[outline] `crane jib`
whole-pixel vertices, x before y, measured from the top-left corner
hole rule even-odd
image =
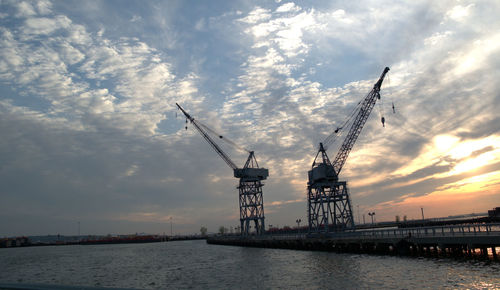
[[[387,72],[390,70],[387,66],[382,73],[379,79],[375,84],[371,92],[367,95],[363,101],[360,109],[357,114],[351,127],[341,146],[339,151],[336,156],[332,164],[335,170],[336,175],[338,175],[346,161],[349,154],[354,145],[376,102],[376,100],[380,98],[379,92],[383,81]]]
[[[229,140],[229,139],[224,141],[229,141],[239,148],[245,150],[250,153],[248,158],[243,168],[238,168],[235,164],[229,157],[208,134],[203,128],[209,130],[214,134],[213,130],[208,127],[200,122],[196,120],[190,115],[176,102],[176,105],[190,121],[202,136],[216,152],[226,163],[230,167],[233,169],[235,177],[244,179],[249,180],[265,180],[268,176],[268,169],[258,167],[258,164],[253,151],[249,151],[242,147]],[[216,134],[221,140],[224,136]]]
[[[325,181],[336,181],[341,170],[347,159],[349,154],[361,132],[362,129],[374,107],[376,102],[380,97],[379,91],[385,76],[389,70],[387,66],[382,73],[378,81],[375,83],[373,88],[359,104],[359,109],[356,110],[350,118],[354,117],[352,124],[333,162],[330,161],[322,142],[312,166],[312,170],[309,171],[309,184]],[[331,134],[324,142],[329,142],[333,139]],[[318,160],[320,154],[322,160]],[[339,127],[336,131],[340,130]]]

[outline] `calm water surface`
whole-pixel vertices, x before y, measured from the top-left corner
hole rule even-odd
[[[177,288],[224,289],[325,289],[346,288],[350,289],[387,288],[399,289],[448,288],[491,289],[500,287],[500,262],[459,261],[446,259],[423,259],[399,257],[345,254],[274,249],[248,248],[212,245],[208,245],[203,241],[179,241],[164,243],[108,245],[63,246],[19,248],[0,249],[0,283],[46,284],[155,289]]]

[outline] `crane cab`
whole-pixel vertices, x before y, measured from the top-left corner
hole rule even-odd
[[[239,178],[253,179],[260,180],[266,180],[269,175],[268,169],[262,168],[236,168],[238,169],[234,169],[234,177]]]
[[[313,170],[308,171],[308,174],[309,184],[313,184],[319,182],[324,182],[329,181],[329,182],[338,180],[338,178],[332,165],[324,164],[325,163],[320,163],[320,164],[312,169]]]

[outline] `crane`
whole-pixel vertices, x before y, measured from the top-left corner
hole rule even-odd
[[[243,148],[209,128],[209,127],[198,121],[189,114],[177,103],[176,104],[185,116],[191,123],[217,153],[233,171],[234,177],[239,178],[239,183],[238,187],[239,193],[240,221],[241,235],[249,235],[252,220],[254,224],[255,233],[259,235],[265,233],[265,221],[262,190],[263,185],[262,180],[266,180],[269,174],[267,168],[259,168],[254,152]],[[234,146],[245,150],[249,155],[243,167],[239,169],[230,158],[209,135],[207,131],[211,132],[217,136],[222,140]]]
[[[347,185],[346,181],[339,181],[338,177],[351,151],[377,100],[380,99],[380,91],[383,80],[390,68],[386,67],[372,89],[361,102],[359,102],[353,112],[344,124],[327,137],[324,142],[320,142],[318,152],[312,164],[312,168],[308,173],[308,211],[309,233],[326,233],[340,231],[351,230],[355,227]],[[348,132],[333,162],[331,162],[326,152],[327,146],[332,143],[339,132],[342,131],[347,124],[351,124]],[[386,121],[382,116],[382,125]]]

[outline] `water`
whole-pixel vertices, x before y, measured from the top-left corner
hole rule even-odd
[[[483,261],[459,261],[447,259],[423,259],[400,257],[331,253],[208,245],[203,241],[180,241],[164,243],[107,245],[37,247],[0,249],[0,283],[44,284],[153,289],[180,288],[213,289],[333,289],[339,288],[356,289],[391,288],[395,289],[450,288],[488,289],[500,287],[500,263]]]

